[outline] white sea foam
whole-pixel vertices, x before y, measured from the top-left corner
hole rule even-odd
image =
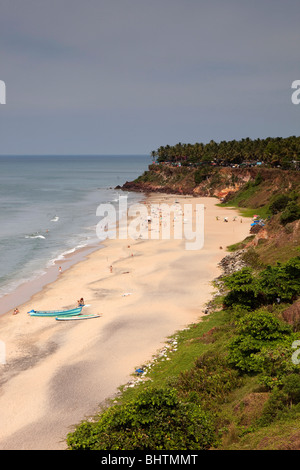
[[[45,237],[41,235],[26,235],[25,238],[28,239],[45,239]]]
[[[104,200],[117,206],[119,194],[127,194],[114,189],[116,185],[121,185],[127,180],[132,180],[144,172],[148,164],[148,157],[127,157],[53,156],[46,157],[32,156],[21,157],[17,156],[8,157],[0,156],[1,171],[0,176],[0,198],[2,202],[0,217],[0,296],[12,291],[21,284],[41,275],[50,267],[88,245],[99,243],[95,229],[100,219],[96,216],[96,209]],[[142,198],[142,194],[129,193],[129,199]]]

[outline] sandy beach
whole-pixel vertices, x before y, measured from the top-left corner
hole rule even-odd
[[[127,382],[136,368],[150,359],[170,335],[201,317],[213,291],[211,281],[221,273],[217,265],[226,253],[226,246],[244,239],[249,233],[250,221],[239,216],[235,222],[236,211],[217,207],[215,198],[194,198],[186,196],[152,194],[147,199],[146,204],[165,202],[171,204],[177,200],[179,204],[205,204],[205,246],[200,250],[185,250],[185,240],[119,240],[108,240],[103,243],[104,247],[91,253],[83,260],[63,271],[55,281],[45,286],[23,305],[18,305],[20,313],[13,316],[11,311],[0,316],[0,340],[4,342],[6,349],[6,364],[0,364],[0,449],[21,450],[66,449],[65,439],[68,432],[85,417],[95,413],[100,403],[114,395],[119,387]],[[90,307],[85,307],[84,313],[102,315],[98,318],[84,321],[57,321],[53,318],[33,318],[26,313],[32,309],[53,309],[74,307],[81,296]],[[223,223],[224,215],[228,217],[229,223]]]

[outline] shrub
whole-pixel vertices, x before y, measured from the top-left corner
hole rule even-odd
[[[68,435],[67,442],[70,450],[176,450],[197,449],[202,450],[207,449],[215,443],[215,432],[212,417],[199,406],[193,403],[186,403],[179,400],[175,389],[164,389],[150,388],[140,392],[136,398],[125,404],[113,406],[102,414],[98,422],[94,423],[83,422],[73,433]]]
[[[195,184],[199,184],[212,174],[212,169],[208,166],[203,166],[195,171],[194,178]]]
[[[280,212],[283,211],[289,202],[290,201],[290,197],[288,195],[284,194],[279,194],[270,205],[270,210],[272,214],[275,214]]]
[[[231,368],[225,358],[212,353],[205,353],[195,361],[194,367],[188,371],[181,372],[176,382],[176,389],[178,389],[181,395],[193,396],[195,401],[201,404],[205,408],[212,408],[217,404],[225,401],[229,392],[240,385],[241,379],[237,371]]]
[[[292,362],[291,353],[291,347],[293,340],[293,336],[285,335],[280,342],[270,347],[270,344],[264,347],[257,353],[257,357],[262,365],[263,371],[258,380],[260,384],[262,384],[266,387],[271,390],[277,387],[282,386],[286,377],[298,370],[298,365],[296,365]]]
[[[267,311],[259,310],[255,312],[247,314],[237,322],[237,336],[229,344],[229,354],[228,359],[230,363],[243,372],[261,372],[265,370],[269,359],[266,353],[270,348],[274,348],[277,344],[285,340],[287,336],[291,334],[291,330],[289,326],[282,322],[273,314]]]
[[[256,177],[254,182],[254,186],[257,186],[262,183],[263,179],[261,172],[259,172]]]
[[[300,217],[300,206],[294,201],[290,201],[287,205],[285,209],[282,213],[280,217],[280,223],[284,225],[299,219]]]
[[[230,290],[224,299],[224,303],[225,307],[233,307],[237,305],[250,309],[255,309],[271,303],[276,303],[278,298],[282,301],[286,302],[290,302],[294,300],[300,292],[300,256],[290,259],[286,264],[277,263],[277,266],[268,266],[255,276],[251,268],[244,268],[225,278],[224,279],[224,285]]]
[[[294,404],[298,404],[300,401],[300,377],[299,372],[295,372],[286,376],[283,381],[283,386],[275,387],[272,391],[268,400],[265,404],[262,413],[261,417],[259,419],[257,424],[264,426],[268,425],[278,418],[283,415],[284,412],[288,410],[288,405]]]
[[[257,305],[256,294],[255,279],[252,272],[251,268],[244,268],[239,271],[232,274],[224,279],[224,283],[226,287],[230,289],[229,293],[225,296],[224,301],[225,307],[231,307],[234,305],[241,305],[245,307],[253,308]]]
[[[274,303],[278,297],[283,301],[291,302],[300,292],[300,257],[290,259],[286,264],[277,263],[277,266],[269,266],[260,273],[258,277],[258,287],[262,298],[264,298],[264,303]]]
[[[264,406],[261,416],[258,420],[258,424],[262,426],[267,426],[275,420],[279,413],[283,411],[286,407],[287,403],[287,398],[286,394],[282,391],[278,389],[274,389]]]
[[[300,377],[299,373],[294,373],[290,375],[289,375],[284,379],[282,391],[287,395],[289,399],[292,403],[296,404],[300,402]]]

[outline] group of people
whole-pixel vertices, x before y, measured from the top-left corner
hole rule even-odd
[[[224,222],[228,222],[228,220],[229,222],[228,217],[224,217],[223,220]],[[237,216],[235,216],[234,218],[233,216],[233,221],[236,221],[237,220]],[[219,220],[219,216],[216,216],[216,220]],[[242,222],[242,217],[240,220],[241,224]]]

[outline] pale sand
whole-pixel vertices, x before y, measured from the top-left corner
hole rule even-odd
[[[99,404],[116,393],[119,387],[129,381],[135,368],[150,360],[168,337],[201,317],[214,289],[210,282],[221,273],[217,264],[226,254],[225,249],[227,245],[240,241],[249,234],[250,223],[248,218],[232,222],[237,212],[215,206],[218,201],[214,198],[191,198],[182,196],[154,194],[148,198],[148,202],[205,203],[205,243],[203,249],[196,251],[185,250],[185,240],[107,240],[104,248],[91,253],[87,259],[76,264],[61,274],[57,280],[47,286],[27,303],[19,307],[20,313],[14,316],[10,312],[0,317],[0,338],[6,345],[6,365],[0,365],[0,449],[24,450],[66,449],[65,436],[81,420],[97,411]],[[81,295],[90,306],[84,313],[101,313],[102,317],[85,321],[59,322],[52,318],[31,318],[26,312],[32,309],[52,309],[74,306]],[[230,219],[228,223],[222,222],[225,215]],[[123,296],[124,292],[132,295]],[[111,274],[110,265],[114,268]]]

